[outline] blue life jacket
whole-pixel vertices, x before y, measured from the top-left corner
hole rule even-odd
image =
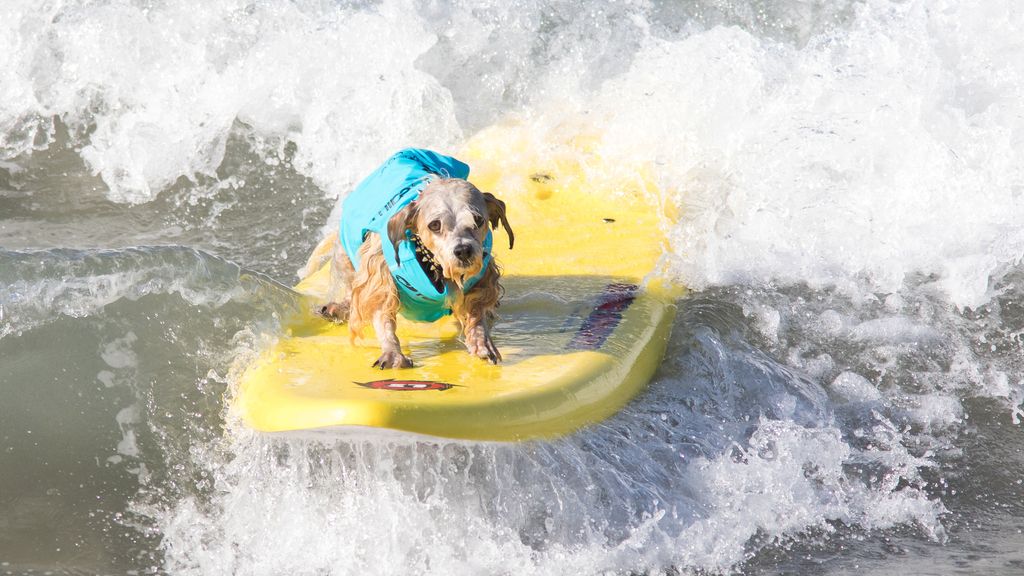
[[[423,149],[407,148],[396,153],[366,178],[343,201],[340,223],[340,241],[355,269],[359,270],[358,250],[369,232],[380,235],[385,260],[396,284],[401,305],[400,312],[407,319],[424,322],[433,322],[451,313],[447,284],[439,293],[417,260],[415,246],[408,230],[405,238],[398,243],[397,255],[387,232],[388,221],[403,208],[416,199],[423,188],[436,176],[467,179],[470,167],[456,159]],[[483,266],[479,273],[465,282],[463,290],[468,291],[483,277],[491,260],[492,234],[489,230],[483,243]]]

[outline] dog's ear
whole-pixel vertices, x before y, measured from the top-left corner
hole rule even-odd
[[[492,193],[483,193],[488,214],[488,219],[492,229],[497,229],[499,221],[507,233],[509,240],[509,249],[512,249],[514,244],[514,233],[508,222],[506,212],[506,204],[501,200],[495,197]]]
[[[393,245],[396,259],[396,263],[399,267],[401,263],[398,257],[398,249],[400,242],[406,238],[405,231],[413,226],[417,211],[417,202],[413,201],[399,211],[389,219],[387,226],[388,239]]]

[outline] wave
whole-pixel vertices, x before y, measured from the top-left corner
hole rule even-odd
[[[198,250],[182,247],[141,247],[116,250],[86,250],[56,249],[41,251],[0,251],[0,338],[18,335],[63,317],[84,317],[96,314],[108,305],[123,299],[136,300],[148,295],[178,295],[193,306],[215,308],[231,301],[258,302],[267,308],[294,306],[295,297],[282,298],[281,294],[290,294],[290,290],[260,275],[244,271],[235,264]]]
[[[50,144],[56,117],[68,126],[86,164],[103,178],[112,200],[146,202],[178,179],[216,174],[232,127],[239,122],[263,141],[266,162],[280,162],[286,142],[295,145],[294,167],[332,197],[344,196],[358,178],[396,149],[411,145],[453,149],[469,134],[514,112],[534,118],[541,132],[574,115],[604,131],[597,150],[607,157],[655,165],[659,182],[684,214],[672,237],[680,278],[694,288],[735,283],[801,282],[850,290],[896,292],[913,274],[935,274],[937,287],[958,307],[978,307],[992,298],[991,285],[1020,262],[1024,250],[1020,196],[1022,113],[1018,89],[1024,55],[1013,30],[1023,25],[1007,0],[976,10],[951,0],[935,5],[896,2],[770,3],[757,10],[742,4],[629,4],[594,7],[538,2],[426,5],[396,0],[379,3],[233,2],[204,5],[179,1],[98,5],[89,2],[7,3],[4,11],[0,67],[6,88],[0,115],[3,157],[13,158]]]
[[[971,399],[999,397],[1016,419],[1021,413],[1019,306],[1024,238],[1022,188],[1024,17],[1010,0],[975,6],[961,1],[695,2],[322,2],[314,0],[116,2],[11,0],[0,5],[0,188],[18,188],[16,204],[53,201],[34,185],[28,160],[59,148],[101,179],[101,192],[122,208],[100,221],[87,204],[73,214],[80,227],[142,215],[116,242],[99,233],[87,236],[93,246],[139,242],[150,216],[204,199],[197,209],[174,214],[196,242],[238,260],[295,269],[296,239],[315,244],[307,225],[393,150],[414,145],[454,151],[477,131],[512,117],[541,156],[559,156],[559,137],[585,134],[605,164],[647,167],[675,213],[665,260],[669,273],[698,292],[684,300],[664,364],[648,392],[610,421],[556,442],[500,445],[263,437],[248,433],[224,410],[239,367],[262,348],[254,333],[305,305],[280,284],[202,250],[179,247],[0,251],[0,347],[42,349],[9,371],[10,381],[44,382],[58,392],[81,381],[134,395],[99,416],[111,433],[83,449],[114,454],[132,471],[129,550],[144,533],[153,568],[173,573],[573,573],[743,570],[797,541],[834,551],[828,540],[907,530],[942,543],[957,526],[945,521]],[[292,170],[316,186],[295,195]],[[76,342],[79,321],[100,341]],[[154,306],[171,328],[152,324]],[[25,394],[26,414],[41,407]],[[33,212],[17,214],[31,231]],[[219,219],[226,206],[247,207]],[[289,179],[269,177],[281,165]]]
[[[677,323],[668,361],[646,395],[609,420],[562,440],[513,444],[462,443],[433,439],[364,439],[333,435],[295,437],[258,435],[239,425],[230,427],[220,450],[199,452],[193,459],[212,476],[216,490],[191,494],[167,504],[156,517],[170,573],[305,573],[544,574],[655,571],[683,567],[725,572],[759,554],[765,547],[810,533],[845,534],[851,525],[873,530],[914,523],[938,540],[946,537],[939,519],[946,509],[927,493],[921,473],[935,462],[902,446],[893,423],[880,413],[865,417],[866,432],[857,437],[834,414],[824,389],[784,367],[746,343],[740,311],[713,301],[692,301]]]

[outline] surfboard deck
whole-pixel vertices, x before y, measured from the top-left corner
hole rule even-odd
[[[326,291],[329,273],[326,267],[301,282],[295,289],[309,298],[309,315],[291,320],[285,334],[244,371],[233,403],[245,422],[258,431],[275,432],[368,427],[468,440],[509,441],[562,436],[617,412],[647,384],[662,359],[681,289],[663,283],[653,273],[663,251],[665,215],[658,204],[661,196],[643,171],[608,166],[588,151],[588,142],[577,137],[545,151],[537,148],[524,131],[510,126],[492,128],[476,136],[458,156],[472,167],[471,182],[505,200],[516,237],[515,250],[508,251],[505,234],[495,231],[494,254],[503,269],[504,297],[492,335],[505,360],[497,366],[469,355],[459,338],[457,323],[450,317],[431,324],[399,321],[398,336],[414,368],[379,370],[371,367],[380,353],[371,327],[353,345],[346,325],[331,324],[311,313]]]

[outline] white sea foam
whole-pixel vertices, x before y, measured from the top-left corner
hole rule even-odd
[[[318,3],[248,2],[201,3],[176,1],[158,4],[55,2],[39,7],[33,2],[6,3],[0,12],[3,94],[0,116],[4,137],[0,149],[8,157],[28,151],[53,133],[51,117],[58,116],[86,141],[80,155],[108,186],[111,200],[145,202],[179,178],[213,174],[223,158],[227,134],[237,120],[266,137],[286,138],[298,144],[297,164],[332,194],[343,190],[372,163],[393,149],[413,144],[446,147],[460,134],[448,94],[435,79],[413,67],[414,60],[435,41],[416,19],[402,17],[411,8],[402,2],[385,3],[377,10],[360,11]]]
[[[256,434],[231,419],[221,445],[180,456],[210,476],[216,489],[172,500],[155,517],[163,538],[167,570],[177,574],[235,573],[422,574],[597,574],[612,571],[661,571],[673,566],[726,572],[759,550],[750,541],[763,537],[781,543],[810,531],[832,534],[843,524],[879,530],[909,524],[941,540],[943,505],[924,494],[918,470],[931,464],[901,446],[899,430],[882,415],[871,417],[858,437],[870,444],[856,447],[832,419],[822,392],[730,333],[722,310],[695,303],[689,307],[665,366],[648,394],[605,423],[574,436],[551,442],[484,445],[395,435],[364,439],[332,435],[293,437]],[[850,469],[871,469],[871,480],[851,473]]]
[[[989,285],[1024,255],[1024,175],[1023,48],[1018,42],[1024,21],[1010,0],[972,8],[953,0],[924,4],[874,0],[852,7],[843,1],[822,9],[821,18],[844,15],[852,21],[835,29],[811,25],[814,13],[793,5],[785,9],[797,43],[732,27],[684,26],[670,33],[643,4],[577,11],[548,6],[423,7],[397,0],[362,8],[311,2],[195,3],[182,0],[156,4],[6,3],[0,16],[3,147],[7,158],[46,143],[56,115],[82,137],[81,156],[107,183],[111,199],[144,202],[177,179],[213,173],[223,157],[226,135],[240,121],[269,142],[295,142],[295,165],[332,195],[342,195],[379,160],[398,147],[416,145],[452,148],[465,133],[501,116],[509,105],[538,112],[545,124],[580,111],[605,130],[604,152],[612,157],[655,162],[660,181],[686,210],[673,236],[680,278],[695,288],[735,282],[798,281],[895,293],[910,273],[936,274],[938,287],[958,306],[977,307],[992,296]],[[545,35],[543,20],[560,19],[558,34]]]
[[[858,6],[852,26],[816,36],[804,47],[776,43],[735,28],[718,28],[677,41],[648,38],[629,71],[607,83],[596,101],[598,110],[609,118],[609,148],[627,150],[634,157],[654,157],[664,167],[665,183],[678,190],[684,216],[673,237],[682,278],[695,287],[738,282],[797,281],[855,289],[863,284],[875,291],[897,292],[911,273],[935,274],[948,299],[960,306],[977,306],[988,300],[990,280],[1019,262],[1024,250],[1022,175],[1024,48],[1018,41],[1024,19],[1012,3],[996,2],[977,9],[958,2],[918,3],[871,2]]]
[[[748,542],[760,533],[782,540],[814,529],[831,533],[837,521],[877,529],[910,523],[940,535],[942,504],[928,499],[917,489],[896,487],[895,478],[912,476],[914,459],[887,451],[857,452],[844,442],[835,428],[812,429],[791,422],[763,421],[746,447],[711,458],[689,458],[655,436],[615,447],[618,453],[594,452],[602,443],[599,432],[588,440],[548,445],[480,446],[426,442],[316,442],[276,439],[235,431],[232,462],[217,466],[218,495],[211,503],[188,497],[161,521],[170,572],[178,574],[236,573],[425,574],[591,574],[684,566],[726,571],[749,555]],[[845,467],[876,464],[887,467],[897,463],[908,468],[893,473],[891,485],[872,486],[849,480]]]
[[[852,402],[877,402],[881,400],[882,396],[869,380],[858,374],[848,371],[844,371],[831,382],[830,389],[847,401]]]

